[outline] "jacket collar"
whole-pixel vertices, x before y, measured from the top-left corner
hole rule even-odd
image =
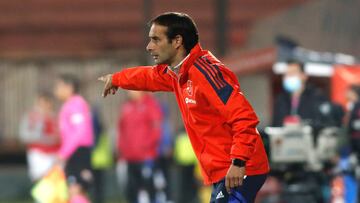
[[[192,49],[189,54],[183,62],[180,68],[179,73],[179,80],[180,84],[181,84],[187,81],[187,78],[188,72],[190,68],[193,64],[195,60],[206,53],[206,51],[202,49],[199,43],[192,48]]]

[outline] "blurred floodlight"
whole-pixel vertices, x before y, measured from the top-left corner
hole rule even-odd
[[[329,77],[333,75],[333,70],[334,72],[332,65],[327,64],[315,63],[306,63],[305,66],[305,71],[307,75],[318,77]],[[276,74],[284,74],[287,68],[287,64],[284,62],[277,62],[279,63],[275,63],[273,67],[273,72]]]
[[[278,62],[274,64],[273,67],[273,72],[276,74],[283,74],[286,70],[287,68],[287,64],[284,62]]]
[[[356,63],[356,60],[354,56],[353,58],[353,56],[340,53],[337,54],[336,53],[334,57],[336,62],[340,64],[342,64],[351,65]]]
[[[352,65],[356,63],[356,58],[353,56],[341,53],[321,52],[310,50],[303,47],[297,47],[293,50],[292,55],[292,57],[297,59],[301,61],[308,62],[324,63],[333,64],[339,64]]]
[[[308,75],[322,77],[329,77],[333,75],[334,69],[332,65],[317,63],[306,63],[305,66],[305,71]]]

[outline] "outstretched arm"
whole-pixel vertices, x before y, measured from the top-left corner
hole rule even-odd
[[[142,66],[130,68],[127,68],[121,71],[114,74],[110,74],[100,77],[99,80],[104,82],[105,84],[102,96],[105,97],[109,94],[115,94],[119,87],[125,89],[131,90],[154,91],[173,91],[172,83],[173,79],[170,75],[166,73],[167,71],[167,67],[163,65],[158,65],[156,66]]]

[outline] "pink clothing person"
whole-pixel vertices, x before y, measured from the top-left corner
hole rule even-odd
[[[58,163],[65,166],[65,172],[68,182],[70,203],[86,203],[90,201],[86,194],[89,187],[92,183],[93,179],[91,164],[91,150],[94,140],[91,111],[89,106],[85,99],[79,95],[79,80],[72,75],[64,74],[65,75],[60,75],[56,83],[55,90],[55,94],[60,101],[64,102],[59,114],[59,128],[61,141],[61,145],[58,154]]]
[[[89,203],[88,198],[87,200],[84,196],[78,195],[74,196],[74,198],[69,202],[72,203]]]
[[[78,95],[73,95],[62,107],[59,116],[59,127],[62,143],[61,147],[58,153],[60,157],[66,160],[80,147],[91,147],[93,144],[93,132],[91,114],[90,107],[82,97]]]

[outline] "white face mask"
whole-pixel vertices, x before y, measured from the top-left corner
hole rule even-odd
[[[295,76],[288,76],[283,79],[283,87],[287,92],[292,93],[293,93],[301,89],[302,83],[301,79],[299,77]]]

